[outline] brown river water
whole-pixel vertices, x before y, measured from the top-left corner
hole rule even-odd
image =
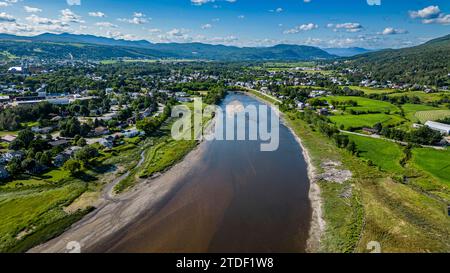
[[[280,124],[280,144],[278,150],[271,152],[260,152],[260,141],[230,141],[216,140],[203,143],[207,147],[199,160],[173,191],[159,204],[157,209],[143,214],[134,222],[93,248],[91,252],[129,252],[160,253],[200,252],[223,253],[233,252],[244,253],[250,252],[263,253],[288,253],[305,252],[311,218],[311,206],[308,198],[309,186],[306,164],[300,147],[287,127]],[[262,105],[260,101],[240,93],[230,93],[224,100],[222,105],[238,101],[244,105]]]

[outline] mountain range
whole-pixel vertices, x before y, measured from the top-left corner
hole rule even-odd
[[[66,33],[58,34],[45,33],[40,35],[28,37],[5,34],[0,34],[0,51],[7,52],[16,56],[31,56],[47,58],[57,58],[56,52],[60,52],[60,57],[70,53],[75,58],[107,59],[120,57],[137,58],[170,58],[216,60],[231,60],[235,61],[242,60],[324,60],[338,57],[319,48],[310,46],[281,44],[270,47],[242,47],[219,45],[215,45],[200,43],[151,43],[145,40],[132,41],[87,35],[79,35]]]
[[[323,50],[332,55],[335,55],[341,57],[351,57],[357,55],[363,54],[365,53],[372,52],[372,50],[364,49],[366,48],[354,47],[350,47],[348,48],[324,48]]]

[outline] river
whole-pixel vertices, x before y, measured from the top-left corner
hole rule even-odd
[[[207,145],[205,151],[189,172],[182,178],[177,187],[159,204],[157,209],[140,215],[139,219],[130,224],[90,250],[94,252],[208,252],[216,253],[231,252],[245,253],[250,252],[267,253],[274,252],[293,253],[305,251],[311,220],[311,205],[308,197],[309,183],[306,164],[300,146],[288,128],[281,124],[279,131],[280,144],[278,150],[271,152],[260,152],[260,141],[235,141],[217,140],[205,142],[200,145]],[[260,101],[241,93],[230,93],[224,100],[222,105],[227,105],[232,102],[240,102],[243,106],[252,105],[262,105]]]

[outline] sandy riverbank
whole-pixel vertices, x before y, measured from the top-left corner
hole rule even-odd
[[[318,252],[320,248],[320,241],[321,237],[325,230],[325,220],[323,219],[322,202],[320,188],[317,182],[318,180],[319,174],[316,168],[313,163],[309,152],[306,148],[301,139],[294,131],[289,125],[283,113],[279,111],[277,107],[270,102],[263,99],[253,94],[248,92],[243,92],[246,94],[270,106],[280,117],[281,122],[287,127],[295,138],[302,150],[304,159],[307,164],[308,176],[310,183],[309,197],[311,204],[312,212],[312,216],[309,234],[309,237],[307,243],[307,252]]]
[[[160,202],[163,202],[164,198],[177,189],[182,177],[188,173],[201,157],[207,147],[207,142],[202,142],[180,162],[172,167],[159,177],[152,179],[148,179],[139,184],[129,191],[118,196],[113,199],[102,199],[97,209],[87,215],[80,221],[76,223],[68,230],[58,237],[53,239],[30,250],[29,252],[36,253],[56,253],[67,252],[66,246],[70,242],[78,242],[81,246],[81,252],[90,250],[98,243],[125,227],[129,224],[137,220],[142,213],[150,214],[156,211]]]

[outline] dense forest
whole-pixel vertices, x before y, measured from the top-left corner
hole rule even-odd
[[[450,80],[449,76],[450,70],[450,35],[433,40],[419,46],[409,48],[393,50],[387,50],[359,55],[352,58],[345,62],[340,64],[337,68],[348,67],[361,72],[358,79],[358,73],[355,74],[354,80],[363,80],[368,73],[371,78],[382,82],[391,81],[398,83],[413,83],[422,85],[445,86],[450,84]]]

